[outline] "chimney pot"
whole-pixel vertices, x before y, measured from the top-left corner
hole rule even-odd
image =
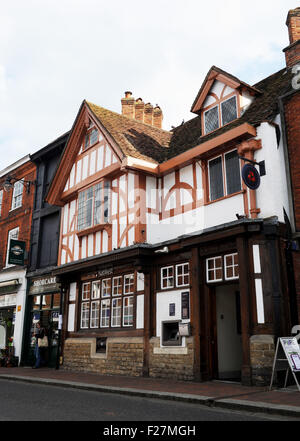
[[[290,45],[286,48],[284,50],[286,58],[286,63],[288,68],[290,68],[299,63],[300,63],[300,7],[289,11],[287,18],[286,25],[288,26]]]
[[[135,118],[135,108],[134,103],[135,101],[133,97],[132,96],[132,92],[128,91],[126,91],[125,94],[125,98],[123,98],[121,99],[122,109],[122,115],[133,119]]]

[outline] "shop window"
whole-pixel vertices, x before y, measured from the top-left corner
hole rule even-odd
[[[108,181],[102,181],[96,185],[88,188],[84,191],[80,192],[78,198],[78,214],[77,227],[79,231],[99,225],[103,224],[108,223],[109,217],[110,182]]]
[[[181,346],[182,342],[181,338],[179,334],[179,323],[178,321],[174,322],[162,322],[162,346]]]
[[[90,321],[90,327],[93,328],[98,328],[99,326],[99,301],[95,301],[91,302]]]
[[[238,279],[239,275],[238,254],[236,252],[235,254],[225,255],[224,258],[225,278],[225,280],[231,280]]]
[[[223,281],[223,272],[222,257],[218,256],[219,257],[210,258],[206,260],[206,278],[208,283]]]
[[[182,264],[176,265],[176,285],[177,287],[181,287],[189,285],[189,263],[184,263],[186,264]]]
[[[129,274],[122,276],[116,276],[112,278],[106,278],[90,282],[86,282],[82,284],[81,295],[81,316],[80,329],[112,328],[133,326],[134,322],[134,304],[135,282],[135,274]]]
[[[117,276],[119,277],[114,277],[113,280],[112,295],[114,296],[118,296],[122,295],[122,276]]]
[[[240,162],[238,156],[237,150],[229,152],[208,161],[209,187],[209,200],[214,201],[241,191],[241,181]]]
[[[133,324],[133,297],[124,297],[123,300],[123,326],[132,326]]]
[[[129,274],[131,275],[125,275],[124,278],[124,294],[130,294],[134,292],[134,274]]]

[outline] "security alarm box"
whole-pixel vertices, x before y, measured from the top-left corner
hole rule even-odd
[[[182,336],[190,336],[190,323],[179,323],[179,335]]]

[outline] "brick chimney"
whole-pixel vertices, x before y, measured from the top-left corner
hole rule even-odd
[[[144,122],[144,112],[145,104],[142,99],[143,98],[138,98],[135,102],[135,119],[139,121]]]
[[[132,96],[132,92],[128,91],[126,91],[125,94],[125,99],[124,97],[121,101],[122,107],[122,115],[123,115],[130,118],[135,118],[135,101],[133,97]]]
[[[300,63],[300,7],[289,11],[286,23],[288,27],[290,43],[288,47],[283,50],[285,53],[286,59],[286,63],[288,68],[292,68],[296,64]]]
[[[148,124],[152,126],[153,124],[153,107],[151,103],[147,103],[145,106],[144,115],[144,123]]]
[[[127,117],[150,125],[157,128],[162,128],[163,114],[161,109],[157,104],[154,109],[151,103],[145,104],[141,97],[135,100],[130,91],[125,91],[125,97],[121,99],[122,109],[122,115]]]
[[[163,116],[162,111],[158,105],[157,104],[153,111],[153,126],[158,128],[162,128],[162,124]]]

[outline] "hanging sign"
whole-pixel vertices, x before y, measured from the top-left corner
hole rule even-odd
[[[24,260],[25,254],[26,244],[24,241],[14,240],[16,239],[11,239],[9,249],[8,264],[25,266],[24,265]]]
[[[247,187],[251,189],[251,190],[255,190],[259,188],[261,180],[260,175],[258,171],[254,166],[250,164],[245,164],[242,170],[242,176],[243,180]]]

